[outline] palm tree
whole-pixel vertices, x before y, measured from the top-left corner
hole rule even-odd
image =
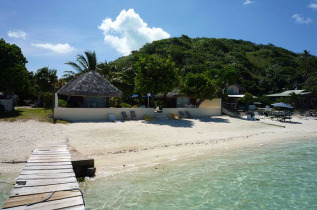
[[[70,61],[65,63],[65,64],[69,65],[74,68],[76,72],[72,71],[65,71],[65,74],[62,76],[65,78],[72,78],[83,73],[90,72],[88,71],[93,71],[97,69],[97,60],[95,51],[91,52],[92,51],[86,51],[85,50],[84,55],[77,55],[77,63],[75,62]]]

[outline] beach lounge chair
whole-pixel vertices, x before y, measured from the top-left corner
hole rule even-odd
[[[137,118],[135,112],[136,111],[130,111],[132,121],[133,120],[137,120]]]
[[[309,111],[307,111],[302,114],[301,115],[299,118],[302,119],[307,119],[313,114]]]
[[[109,118],[111,122],[116,122],[117,120],[114,114],[109,114]]]
[[[190,111],[185,111],[186,117],[189,118],[193,118],[189,112]]]
[[[172,113],[170,115],[170,119],[177,120],[180,118],[176,115]]]
[[[180,118],[186,118],[185,113],[184,115],[183,111],[179,111]]]
[[[254,113],[254,117],[257,121],[258,119],[259,121],[260,117],[259,113],[255,111]]]
[[[121,113],[124,120],[130,120],[125,111],[122,111]]]

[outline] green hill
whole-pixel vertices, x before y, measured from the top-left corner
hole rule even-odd
[[[256,44],[248,41],[229,39],[203,38],[191,38],[184,35],[177,38],[171,38],[150,43],[145,45],[139,51],[134,51],[128,56],[122,57],[110,63],[118,72],[123,72],[129,69],[133,72],[133,65],[141,54],[155,55],[164,58],[171,57],[179,71],[179,75],[183,77],[190,72],[195,73],[211,72],[216,69],[222,69],[226,66],[234,66],[238,71],[240,76],[238,77],[236,82],[243,86],[249,92],[255,95],[262,95],[268,93],[281,91],[285,89],[304,88],[315,92],[317,88],[317,57],[309,54],[309,52],[297,53],[269,44],[268,45]]]

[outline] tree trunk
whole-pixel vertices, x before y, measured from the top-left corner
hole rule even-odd
[[[197,103],[196,102],[197,109],[200,105],[200,104],[206,99],[199,99]]]

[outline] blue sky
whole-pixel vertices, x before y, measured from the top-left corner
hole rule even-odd
[[[52,1],[34,0],[23,1],[13,0],[0,0],[0,36],[10,43],[14,43],[20,47],[28,61],[27,68],[33,71],[45,66],[58,70],[58,75],[62,77],[64,70],[72,70],[64,62],[76,60],[76,56],[86,50],[95,50],[99,61],[112,61],[138,48],[147,42],[169,37],[175,37],[185,34],[193,38],[198,37],[230,38],[247,40],[259,44],[265,44],[270,43],[297,52],[308,50],[312,54],[317,55],[317,0],[172,0],[149,1],[145,0],[75,0],[56,0]]]

